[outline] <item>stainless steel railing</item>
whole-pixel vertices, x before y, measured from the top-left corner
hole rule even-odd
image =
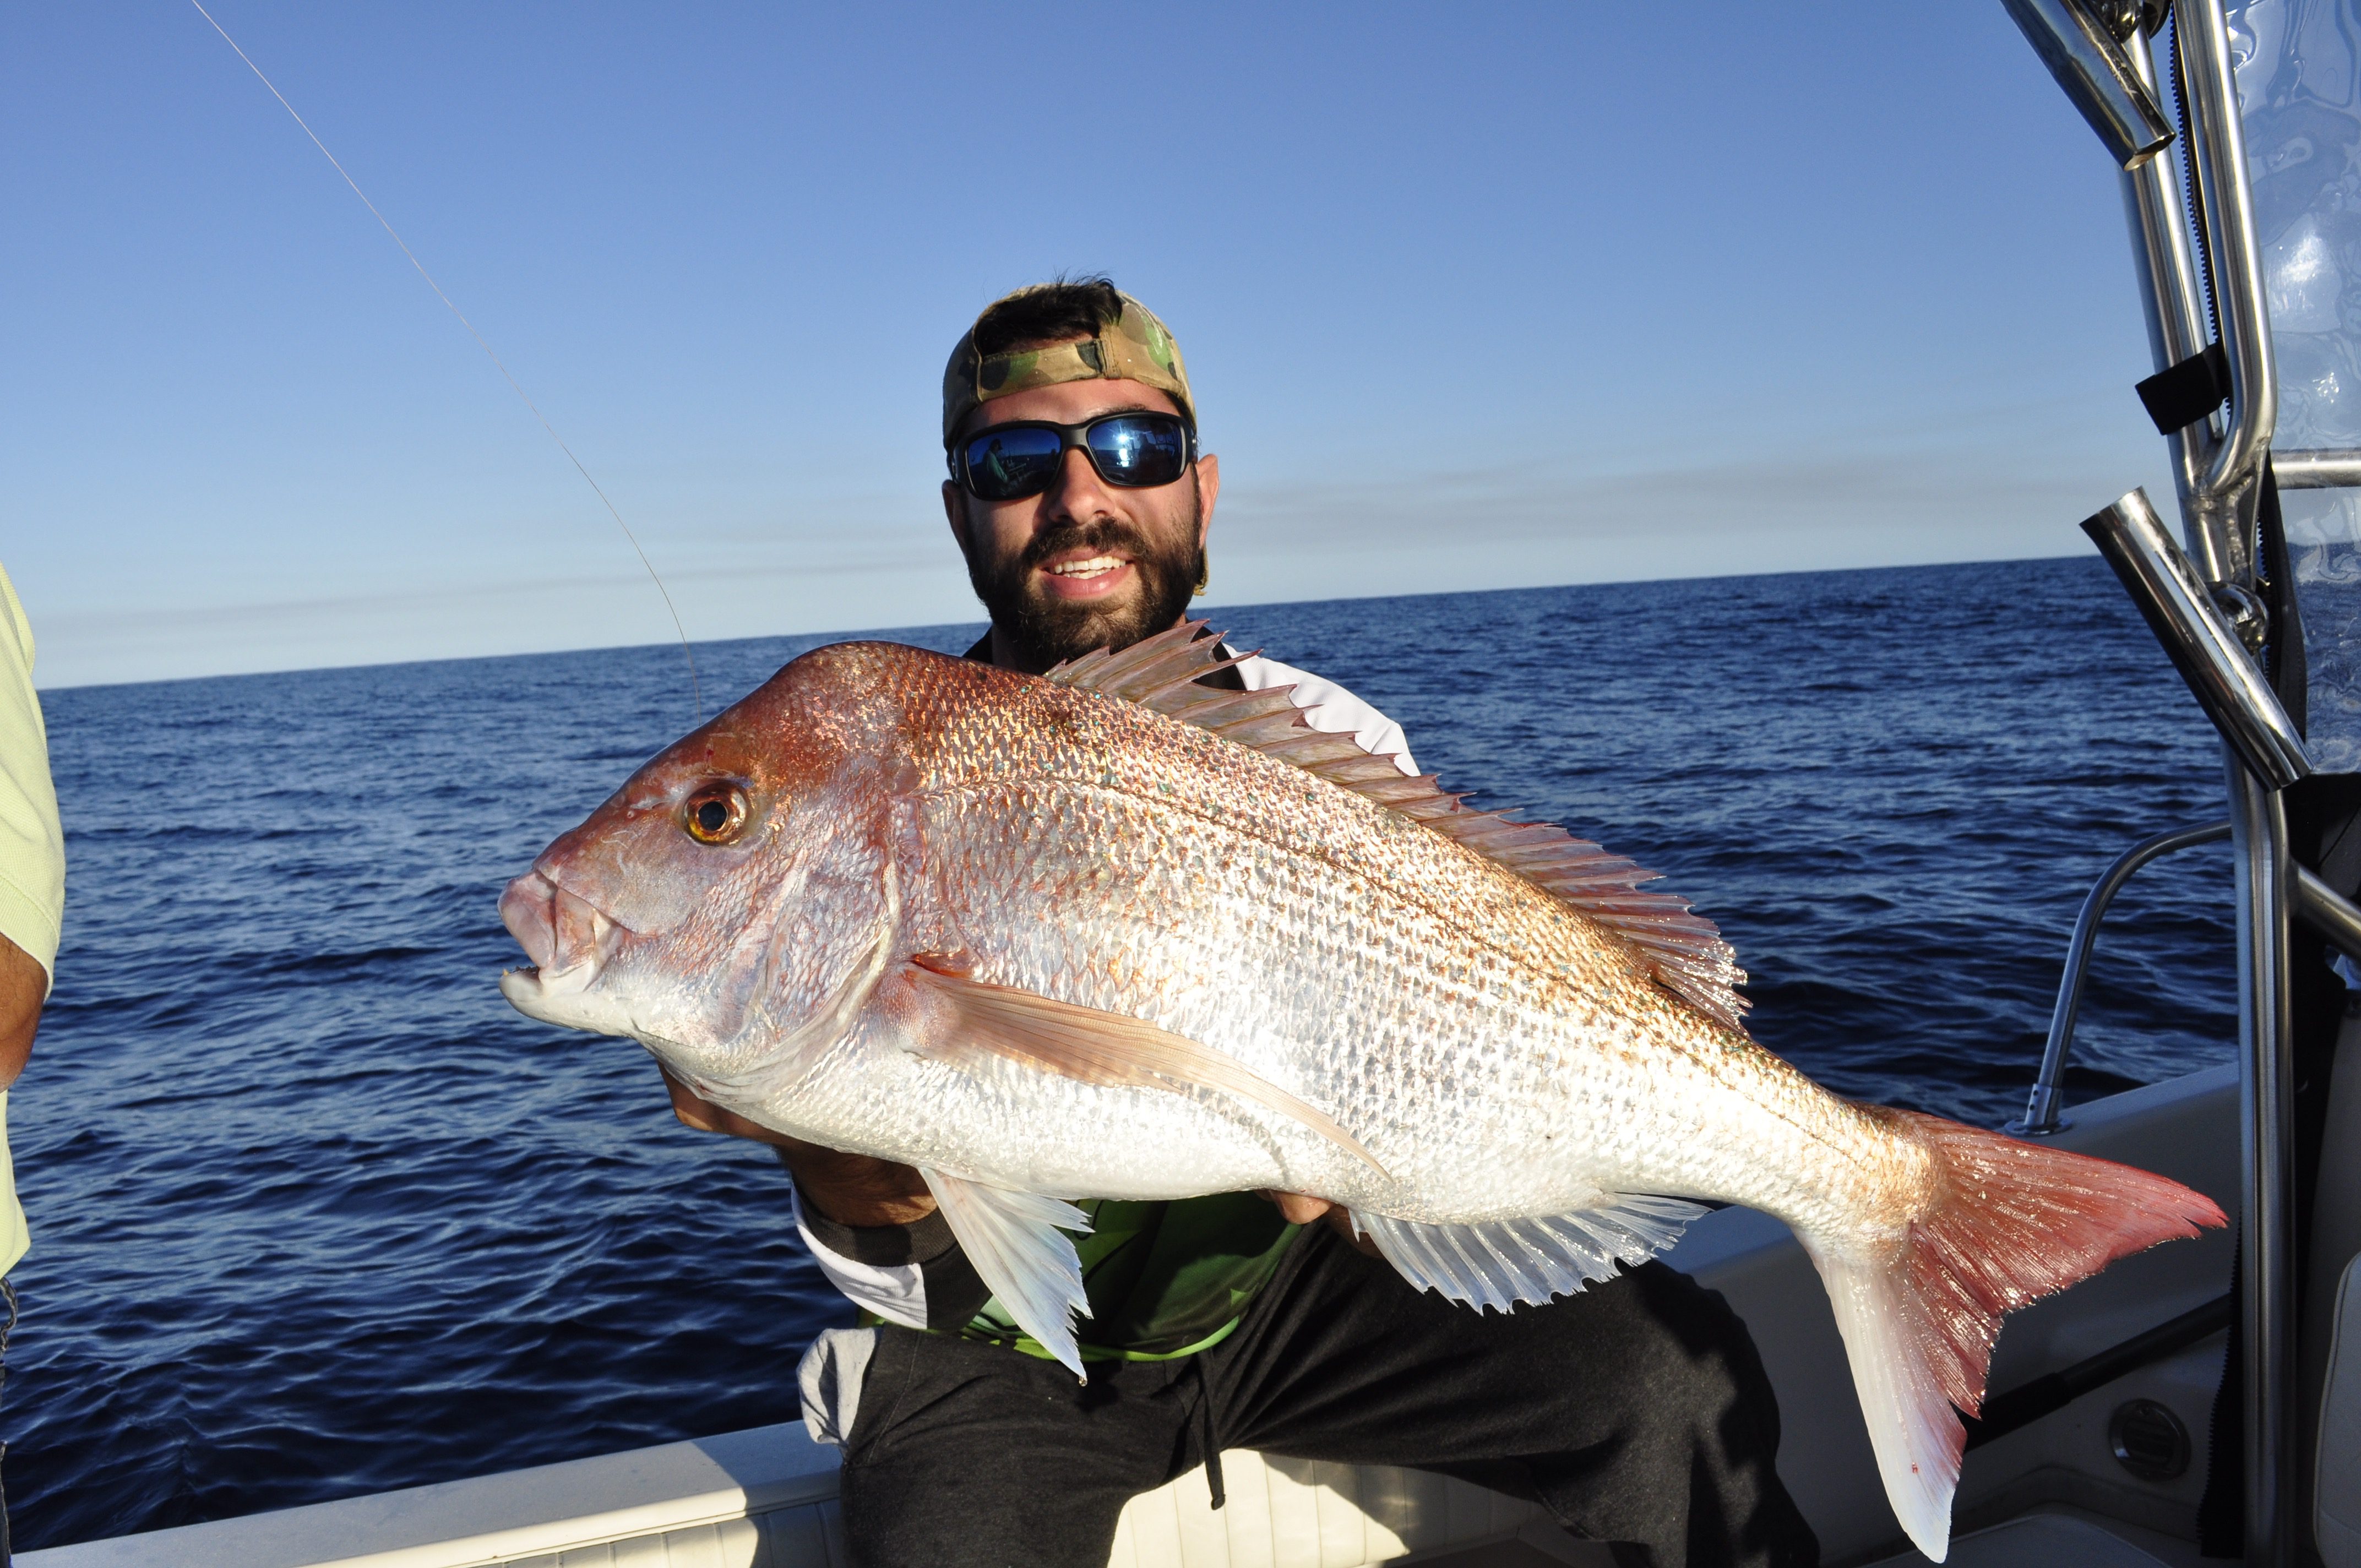
[[[2062,1102],[2062,1078],[2068,1065],[2097,933],[2113,901],[2130,878],[2151,862],[2175,851],[2231,838],[2234,825],[2227,820],[2160,832],[2134,845],[2107,868],[2086,896],[2071,935],[2040,1067],[2024,1116],[2004,1129],[2015,1136],[2046,1136],[2069,1127]],[[2361,907],[2334,891],[2312,871],[2296,866],[2290,890],[2291,912],[2333,946],[2361,964]]]
[[[2062,1078],[2068,1062],[2092,949],[2101,922],[2118,892],[2134,874],[2155,860],[2186,848],[2228,839],[2232,824],[2224,820],[2159,833],[2143,840],[2121,855],[2099,879],[2084,900],[2072,933],[2041,1063],[2023,1119],[2009,1124],[2005,1130],[2017,1136],[2041,1136],[2056,1133],[2068,1125],[2061,1114]]]
[[[2175,45],[2183,59],[2190,152],[2193,155],[2207,275],[2232,385],[2228,416],[2219,442],[2207,455],[2194,490],[2201,546],[2214,556],[2208,576],[2218,581],[2250,583],[2255,572],[2252,529],[2256,487],[2276,428],[2277,391],[2274,356],[2228,29],[2222,0],[2181,0],[2173,6]]]
[[[2204,343],[2210,314],[2229,367],[2230,400],[2218,425],[2202,420],[2171,436],[2185,534],[2207,586],[2250,600],[2257,587],[2256,522],[2262,471],[2277,425],[2276,372],[2224,0],[2174,0],[2169,12],[2188,157],[2183,172],[2154,156],[2124,173],[2125,195],[2141,258],[2140,283],[2160,371]],[[2294,886],[2279,780],[2253,772],[2252,727],[2234,723],[2224,730],[2237,880],[2241,1035],[2245,1532],[2246,1560],[2256,1565],[2292,1563],[2305,1531],[2293,1506],[2294,1398],[2286,1376],[2294,1331],[2290,1211],[2290,999],[2286,938]],[[2107,10],[2144,90],[2155,85],[2154,31],[2161,13],[2143,6]],[[2191,685],[2201,701],[2227,693]],[[2194,236],[2181,214],[2195,213]],[[2181,262],[2193,250],[2198,269]]]
[[[2272,461],[2276,480],[2280,489],[2306,489],[2361,488],[2361,449],[2317,448],[2273,451]]]

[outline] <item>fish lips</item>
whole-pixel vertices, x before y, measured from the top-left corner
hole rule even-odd
[[[581,982],[587,984],[611,955],[623,927],[600,910],[536,869],[512,880],[504,891],[499,905],[503,923],[548,981],[554,982],[587,969]]]
[[[592,991],[625,929],[601,911],[536,870],[511,881],[500,898],[500,910],[503,923],[534,963],[533,968],[503,971],[501,992],[520,1012],[544,1021],[608,1034],[631,1034],[630,1021],[618,1001]]]

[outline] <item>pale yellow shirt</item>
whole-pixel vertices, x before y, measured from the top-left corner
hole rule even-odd
[[[53,979],[64,895],[64,846],[48,759],[45,725],[31,678],[35,654],[34,636],[4,566],[0,568],[0,934],[38,960]],[[26,1221],[16,1193],[5,1142],[5,1091],[0,1089],[0,1274],[14,1266],[29,1245]]]

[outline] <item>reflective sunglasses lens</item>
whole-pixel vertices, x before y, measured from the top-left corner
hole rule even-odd
[[[1134,488],[1159,487],[1176,481],[1185,468],[1187,445],[1184,425],[1179,419],[1163,415],[1124,415],[1099,421],[1090,426],[1085,435],[1098,471],[1109,483]]]
[[[994,500],[1012,499],[1036,494],[1047,488],[1056,475],[1062,454],[1061,438],[1056,430],[1020,427],[986,432],[969,442],[964,454],[969,488],[982,499]]]

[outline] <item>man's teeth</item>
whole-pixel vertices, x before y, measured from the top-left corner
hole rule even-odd
[[[1087,559],[1056,564],[1046,568],[1054,575],[1072,576],[1094,576],[1118,569],[1126,564],[1122,559],[1108,554]]]

